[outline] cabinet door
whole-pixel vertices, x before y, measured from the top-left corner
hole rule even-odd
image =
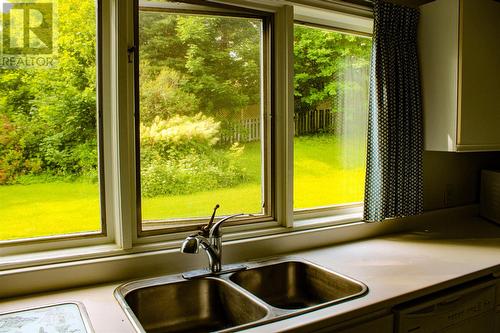
[[[433,151],[455,151],[457,142],[457,126],[459,63],[459,0],[438,0],[420,6],[421,15],[419,25],[419,51],[422,86],[423,107],[424,115],[425,149]]]
[[[472,150],[500,150],[500,37],[500,2],[493,0],[460,0],[461,37],[460,44],[460,56],[461,67],[459,85],[461,96],[459,100],[458,131],[457,150],[461,151]]]

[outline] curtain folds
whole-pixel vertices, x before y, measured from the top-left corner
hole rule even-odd
[[[374,4],[374,28],[370,80],[370,95],[368,129],[367,167],[365,191],[364,216],[365,221],[381,221],[387,218],[415,215],[423,212],[423,169],[422,165],[423,149],[423,130],[421,96],[417,50],[417,31],[419,12],[415,9],[376,0]]]

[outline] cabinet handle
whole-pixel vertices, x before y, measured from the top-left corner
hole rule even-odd
[[[450,305],[459,301],[463,298],[463,296],[459,296],[451,299],[445,300],[437,304],[439,306],[445,306]]]

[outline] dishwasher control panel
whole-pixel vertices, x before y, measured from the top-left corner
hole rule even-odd
[[[395,309],[396,319],[396,333],[402,333],[488,333],[497,332],[499,328],[495,328],[498,302],[496,294],[497,290],[498,281],[490,281],[482,283],[455,288],[451,291],[430,296]]]

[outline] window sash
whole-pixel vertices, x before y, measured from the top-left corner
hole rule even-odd
[[[304,220],[330,216],[335,217],[351,213],[353,210],[361,213],[364,202],[349,202],[347,203],[326,205],[322,206],[303,208],[294,208],[293,212],[295,221],[299,221]],[[367,38],[371,39],[374,34],[356,30],[347,29],[337,25],[336,26],[334,21],[331,25],[327,25],[316,22],[314,20],[296,19],[294,21],[294,25],[300,25],[308,27],[346,34]]]
[[[272,17],[269,13],[243,9],[225,5],[201,6],[178,2],[170,2],[161,3],[145,2],[144,4],[138,3],[135,10],[134,39],[134,45],[139,45],[139,10],[177,14],[190,14],[262,19],[261,62],[261,99],[263,130],[261,136],[263,177],[262,178],[262,190],[263,212],[250,217],[235,218],[227,222],[225,226],[234,226],[248,224],[256,224],[271,221],[275,218],[273,212],[274,203],[272,187],[273,172],[272,135],[271,125],[272,109],[270,98],[273,85],[271,78],[267,74],[271,68],[272,50],[271,45],[272,37]],[[136,155],[135,160],[136,176],[136,214],[137,226],[136,230],[138,238],[173,233],[185,232],[198,230],[202,226],[207,224],[211,217],[160,219],[152,221],[151,225],[156,224],[161,227],[145,230],[143,222],[149,220],[143,220],[142,215],[140,161],[140,121],[135,121],[135,147]],[[140,119],[139,90],[139,63],[140,49],[135,55],[135,78],[134,82],[135,110],[135,119]]]
[[[99,211],[101,231],[80,232],[65,234],[7,240],[0,240],[0,249],[13,246],[18,247],[38,243],[65,242],[69,242],[75,240],[97,240],[97,244],[108,240],[109,226],[107,222],[106,205],[105,158],[104,153],[105,137],[103,101],[103,72],[102,68],[103,52],[102,42],[103,32],[103,0],[95,0],[96,26],[96,109],[97,131],[96,131],[98,147],[98,171],[99,193]]]

